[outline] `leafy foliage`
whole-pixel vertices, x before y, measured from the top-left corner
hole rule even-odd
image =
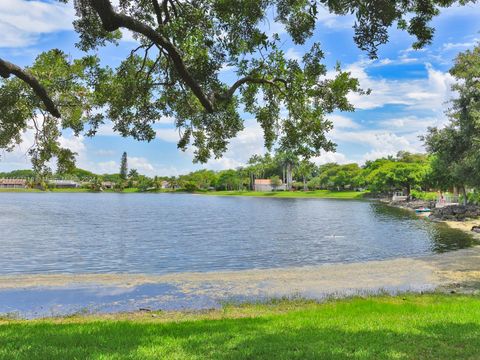
[[[388,28],[395,24],[417,38],[414,49],[431,42],[434,30],[428,23],[439,13],[439,8],[477,2],[473,0],[388,0],[364,2],[313,0],[208,0],[170,1],[120,0],[115,8],[109,0],[72,0],[77,14],[74,26],[79,36],[78,48],[86,52],[118,42],[122,29],[130,29],[139,45],[114,69],[100,67],[98,59],[94,55],[71,61],[58,49],[40,55],[28,70],[37,78],[61,113],[61,120],[46,111],[46,107],[26,84],[17,78],[2,81],[0,85],[0,148],[10,149],[21,140],[21,133],[27,129],[32,120],[36,127],[36,142],[31,151],[35,170],[48,173],[47,163],[56,156],[60,170],[66,172],[73,167],[74,155],[70,150],[61,148],[58,139],[63,129],[71,128],[75,134],[94,135],[102,122],[107,118],[113,122],[115,130],[122,135],[148,141],[155,137],[155,123],[163,117],[173,117],[180,134],[178,145],[180,149],[194,148],[195,161],[205,162],[212,157],[220,157],[227,148],[229,141],[243,129],[243,121],[239,114],[239,108],[254,116],[263,129],[266,146],[270,149],[278,143],[281,149],[306,159],[319,154],[321,150],[334,150],[334,144],[324,135],[333,127],[327,116],[335,110],[353,111],[346,97],[351,92],[362,93],[357,80],[337,67],[334,77],[327,73],[320,44],[314,42],[301,59],[288,59],[280,46],[278,34],[269,35],[265,25],[270,19],[284,25],[294,44],[303,44],[312,37],[320,6],[338,15],[352,14],[356,17],[354,41],[373,58],[379,46],[388,41]],[[221,73],[225,66],[231,67],[239,79],[232,83],[223,82]]]
[[[458,55],[450,72],[458,81],[452,88],[458,93],[458,97],[452,101],[452,107],[447,113],[450,121],[445,128],[430,128],[424,139],[428,151],[433,155],[432,168],[432,178],[438,187],[445,188],[456,186],[460,187],[464,194],[463,198],[467,200],[465,186],[479,187],[480,183],[480,160],[478,155],[480,150],[480,44],[473,49]]]
[[[17,78],[0,80],[0,148],[10,151],[21,142],[21,134],[29,129],[34,132],[34,143],[28,152],[32,159],[34,170],[39,174],[45,174],[50,172],[48,162],[56,157],[58,169],[62,172],[67,172],[74,167],[74,153],[69,149],[61,147],[59,140],[63,129],[70,129],[76,136],[84,131],[94,133],[100,122],[101,117],[96,112],[99,94],[95,90],[102,71],[99,66],[99,60],[93,56],[87,56],[81,59],[70,61],[65,53],[59,50],[52,50],[39,55],[28,71],[36,76],[43,85],[55,102],[62,115],[61,121],[44,110],[44,104],[26,83]]]

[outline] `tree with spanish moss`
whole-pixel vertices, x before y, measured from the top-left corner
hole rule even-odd
[[[119,41],[122,29],[131,31],[138,44],[116,69],[90,66],[82,76],[90,76],[82,85],[87,88],[80,91],[71,89],[71,96],[93,92],[84,108],[93,110],[87,115],[77,113],[74,125],[70,120],[68,107],[61,101],[45,74],[33,67],[21,68],[0,58],[1,86],[10,86],[13,76],[22,83],[22,95],[37,97],[36,113],[48,113],[48,131],[73,126],[76,132],[84,131],[88,135],[94,135],[102,123],[108,119],[119,134],[149,141],[155,137],[154,124],[163,117],[173,117],[180,134],[178,147],[183,150],[193,146],[195,161],[206,162],[209,158],[222,156],[229,142],[245,127],[239,113],[240,108],[253,115],[262,127],[266,146],[271,149],[278,141],[285,148],[304,158],[315,156],[332,145],[324,136],[334,126],[327,118],[334,110],[349,111],[354,110],[346,96],[352,92],[362,92],[357,81],[337,66],[335,76],[327,76],[327,69],[323,62],[324,54],[319,44],[314,42],[300,60],[289,59],[280,47],[281,41],[277,34],[269,35],[265,25],[271,18],[285,27],[294,44],[304,44],[312,37],[320,6],[337,15],[353,14],[356,18],[354,42],[371,57],[375,57],[379,46],[388,42],[388,29],[394,24],[416,37],[413,48],[419,48],[431,42],[434,30],[429,24],[440,8],[477,2],[473,0],[406,0],[360,2],[333,0],[264,0],[260,1],[228,0],[120,0],[117,7],[109,0],[58,0],[64,3],[73,2],[77,16],[73,24],[79,36],[78,47],[86,53]],[[0,112],[18,111],[16,119],[9,117],[0,131],[0,147],[10,146],[29,125],[30,117],[21,113],[21,100],[10,94],[0,106]],[[60,149],[43,142],[37,145],[44,155],[35,159],[38,167]],[[224,82],[220,74],[227,65],[238,76],[233,82]],[[59,82],[69,77],[59,76]]]

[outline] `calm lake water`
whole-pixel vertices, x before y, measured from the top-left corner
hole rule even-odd
[[[177,272],[194,272],[299,266],[384,259],[407,256],[421,256],[469,246],[474,242],[469,235],[419,218],[408,212],[373,202],[317,199],[284,199],[225,197],[174,194],[2,193],[0,199],[0,274],[73,273],[134,273],[161,274]]]

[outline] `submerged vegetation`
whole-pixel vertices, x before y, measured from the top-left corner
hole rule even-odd
[[[130,359],[341,359],[349,358],[362,359],[477,359],[480,346],[480,300],[475,296],[430,294],[420,295],[386,296],[329,301],[323,304],[301,300],[283,300],[262,304],[228,305],[222,309],[198,313],[177,313],[149,312],[145,313],[91,316],[74,316],[66,318],[24,321],[18,320],[0,320],[0,358],[5,359],[71,359],[75,358]]]

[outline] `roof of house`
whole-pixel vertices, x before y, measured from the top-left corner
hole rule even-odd
[[[271,180],[269,179],[255,179],[255,185],[271,185]]]
[[[27,181],[24,179],[0,179],[0,185],[26,185]]]
[[[78,185],[78,183],[72,180],[51,180],[50,183],[58,185]]]

